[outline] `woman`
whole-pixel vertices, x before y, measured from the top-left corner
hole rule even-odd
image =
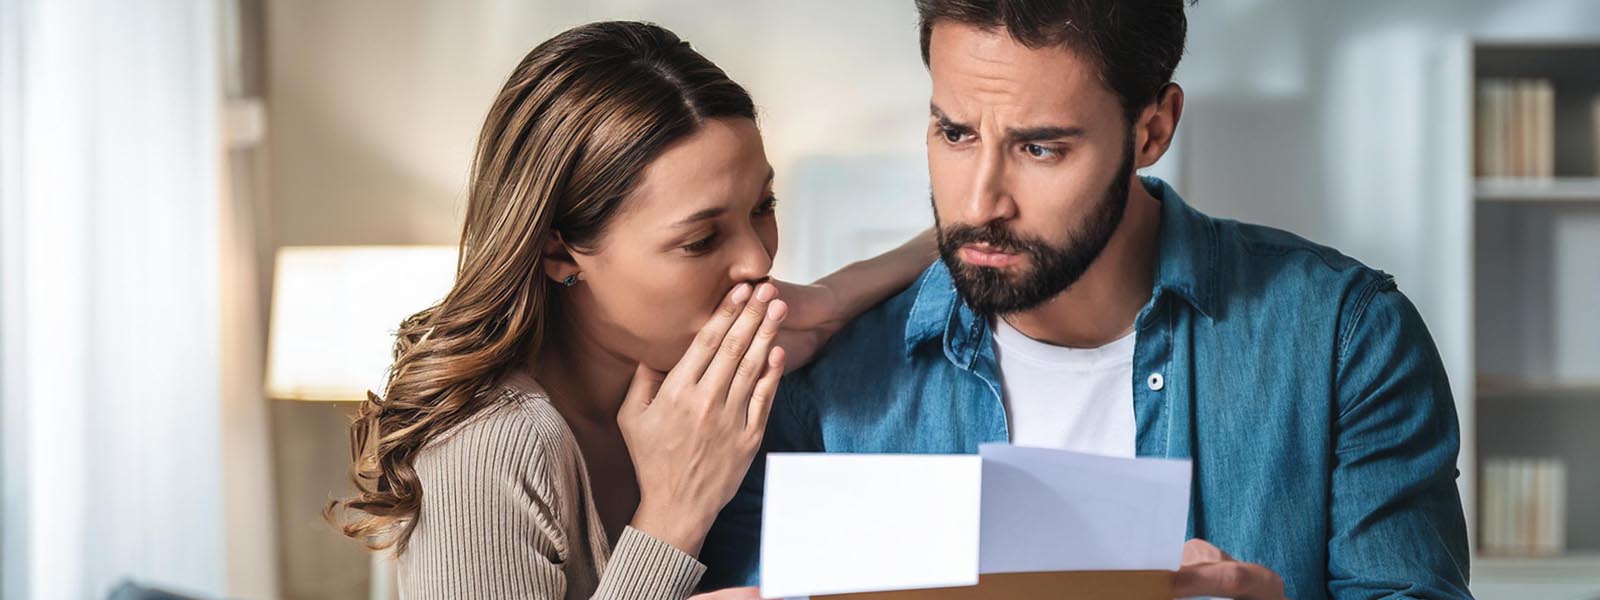
[[[672,33],[649,24],[610,22],[576,27],[538,46],[522,60],[492,105],[476,151],[456,284],[443,301],[402,323],[386,393],[363,404],[352,430],[357,496],[336,503],[345,534],[397,552],[402,589],[409,597],[682,598],[692,593],[704,568],[694,558],[717,512],[731,498],[758,446],[776,386],[785,366],[802,362],[844,321],[904,286],[935,257],[930,234],[880,258],[847,268],[812,286],[791,286],[766,280],[777,242],[772,179],[748,93]]]

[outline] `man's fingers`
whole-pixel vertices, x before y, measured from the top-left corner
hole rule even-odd
[[[742,587],[740,588],[730,588],[691,596],[689,600],[761,600],[758,588],[754,587]]]
[[[1187,540],[1183,548],[1181,561],[1182,565],[1228,561],[1233,559],[1230,555],[1205,540],[1198,538]]]
[[[747,283],[740,283],[734,287],[719,305],[710,318],[698,333],[688,349],[668,376],[673,380],[675,385],[689,385],[698,381],[720,348],[729,330],[741,314],[752,293],[752,286]]]
[[[1261,565],[1230,560],[1226,561],[1195,564],[1181,567],[1177,573],[1174,582],[1174,597],[1210,596],[1230,598],[1238,600],[1279,600],[1283,598],[1283,584],[1281,578],[1275,573]]]

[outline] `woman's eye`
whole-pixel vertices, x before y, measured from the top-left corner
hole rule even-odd
[[[711,249],[712,245],[716,238],[715,234],[711,234],[683,246],[684,250],[692,254],[698,254],[703,253]]]
[[[752,211],[752,215],[757,216],[765,216],[774,214],[778,199],[774,196],[769,195]]]

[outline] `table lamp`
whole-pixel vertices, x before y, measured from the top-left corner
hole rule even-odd
[[[387,369],[391,365],[394,334],[402,320],[444,298],[454,281],[458,250],[452,246],[346,246],[338,247],[283,247],[277,252],[268,344],[266,396],[280,400],[363,402],[369,389],[382,394]],[[371,599],[386,600],[396,597],[393,564],[385,553],[372,554]]]

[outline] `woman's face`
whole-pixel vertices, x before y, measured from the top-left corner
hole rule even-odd
[[[771,170],[756,123],[746,118],[709,119],[693,134],[669,147],[644,170],[639,185],[606,227],[593,254],[572,254],[584,281],[561,291],[585,332],[608,350],[662,371],[671,370],[726,293],[737,283],[764,279],[768,275],[778,243]]]

